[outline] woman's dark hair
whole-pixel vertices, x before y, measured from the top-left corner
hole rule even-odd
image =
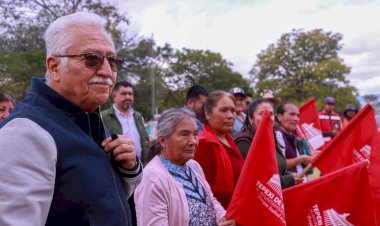
[[[214,107],[216,106],[220,99],[221,99],[226,96],[227,97],[229,97],[232,101],[233,99],[234,104],[236,104],[235,97],[234,99],[233,95],[227,92],[219,90],[218,90],[210,93],[206,100],[202,109],[202,111],[200,119],[203,123],[207,123],[207,120],[204,112],[211,113]]]
[[[258,98],[254,100],[248,105],[247,112],[247,116],[244,122],[243,127],[247,127],[251,126],[249,119],[254,117],[254,113],[259,105],[263,103],[266,103],[271,104],[271,102],[266,99],[262,98]]]
[[[148,147],[147,159],[147,163],[151,160],[157,155],[161,153],[162,149],[162,148],[157,139],[155,139]]]
[[[0,102],[8,102],[8,101],[12,102],[13,105],[17,104],[15,103],[15,99],[10,95],[5,93],[0,92]]]

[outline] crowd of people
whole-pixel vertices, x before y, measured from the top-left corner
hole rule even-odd
[[[2,148],[0,170],[0,225],[55,225],[236,225],[235,219],[227,219],[225,215],[263,113],[268,110],[274,123],[273,134],[276,145],[276,156],[282,189],[308,181],[308,177],[300,174],[319,151],[311,153],[308,143],[297,136],[296,130],[300,117],[299,109],[294,103],[282,102],[271,93],[266,93],[260,98],[255,99],[240,87],[233,87],[228,92],[220,90],[210,92],[200,85],[195,85],[188,89],[184,107],[165,110],[157,122],[157,139],[151,140],[146,131],[142,114],[133,109],[134,86],[126,81],[115,82],[117,73],[124,61],[117,57],[111,35],[105,31],[106,21],[96,14],[80,12],[58,18],[45,31],[46,57],[46,78],[33,78],[31,88],[25,98],[18,103],[8,94],[0,93],[0,144]],[[323,101],[323,110],[318,114],[325,142],[330,142],[358,111],[357,105],[349,104],[345,107],[343,120],[334,110],[336,100],[332,97],[326,97]],[[110,108],[100,112],[100,108],[111,96],[114,103]]]

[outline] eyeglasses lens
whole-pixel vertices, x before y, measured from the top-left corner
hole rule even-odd
[[[104,61],[104,58],[107,58],[107,60],[110,65],[112,71],[116,72],[122,68],[123,60],[115,56],[111,56],[105,57],[103,55],[94,53],[88,53],[84,55],[85,63],[87,67],[101,67]]]

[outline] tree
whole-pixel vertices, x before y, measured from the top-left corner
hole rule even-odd
[[[44,65],[45,53],[39,50],[32,50],[25,52],[20,51],[14,52],[10,52],[7,54],[0,56],[0,68],[2,68],[0,71],[0,90],[4,91],[11,93],[18,100],[23,98],[28,89],[30,85],[31,76],[43,76],[46,70]]]
[[[311,31],[305,32],[302,30],[293,30],[289,33],[283,34],[276,44],[272,44],[258,55],[258,60],[254,65],[250,72],[255,82],[255,88],[256,92],[261,93],[268,89],[274,92],[281,99],[299,104],[305,101],[311,97],[315,98],[321,107],[323,98],[327,96],[334,96],[337,100],[337,109],[341,111],[346,103],[358,103],[355,97],[358,95],[355,87],[351,86],[345,76],[350,73],[350,68],[344,64],[342,59],[337,56],[342,47],[339,43],[344,37],[338,33],[325,32],[320,29],[316,29]]]
[[[23,51],[31,49],[44,49],[44,43],[42,39],[42,34],[51,22],[62,16],[81,11],[88,11],[98,14],[107,20],[107,28],[113,37],[117,49],[125,47],[131,39],[127,37],[126,28],[129,24],[126,14],[119,11],[117,2],[113,1],[87,0],[64,0],[60,1],[52,0],[2,0],[0,3],[0,14],[3,19],[0,23],[1,31],[1,50]]]
[[[178,106],[176,107],[183,106],[186,93],[189,87],[195,84],[203,85],[208,91],[221,90],[229,91],[228,90],[233,87],[238,86],[246,90],[249,90],[249,81],[243,78],[242,75],[232,70],[232,63],[228,62],[218,53],[207,50],[195,50],[184,48],[181,50],[177,50],[172,56],[168,55],[163,58],[168,67],[163,74],[165,83],[168,88],[166,92],[162,94],[160,103],[163,108]]]

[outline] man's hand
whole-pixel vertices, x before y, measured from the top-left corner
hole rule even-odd
[[[112,151],[111,153],[116,161],[120,164],[123,169],[129,170],[133,169],[136,165],[136,156],[135,147],[133,141],[128,137],[124,135],[118,135],[118,138],[114,139],[114,140],[110,137],[109,137],[102,142],[102,146],[103,146],[105,151],[108,152]]]
[[[301,155],[299,156],[301,160],[301,162],[302,164],[307,165],[312,161],[314,157],[307,155]]]
[[[302,183],[303,183],[303,177],[301,177],[296,173],[290,173],[293,175],[295,182],[296,185]]]

